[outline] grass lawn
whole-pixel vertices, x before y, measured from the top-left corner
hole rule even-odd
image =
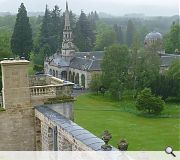
[[[137,112],[135,108],[135,101],[128,99],[124,99],[121,101],[114,101],[107,97],[92,95],[94,94],[85,94],[78,97],[76,103],[75,101],[75,106],[74,110],[75,114],[75,122],[95,134],[96,136],[101,137],[102,132],[107,129],[111,132],[113,137],[110,142],[113,146],[117,147],[118,141],[122,138],[126,138],[129,143],[129,150],[137,150],[160,151],[164,150],[166,146],[172,146],[176,150],[180,150],[180,118],[169,118],[145,117],[137,115]],[[167,103],[163,112],[163,114],[169,115],[180,115],[180,104],[176,103]]]

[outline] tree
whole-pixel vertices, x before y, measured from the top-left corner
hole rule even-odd
[[[131,64],[130,71],[132,76],[132,80],[134,88],[135,91],[137,92],[141,90],[146,87],[150,87],[151,83],[158,77],[160,69],[160,58],[158,54],[150,52],[150,51],[143,50],[139,50],[134,49],[131,53]]]
[[[130,60],[128,48],[126,46],[116,45],[118,44],[108,47],[105,51],[105,55],[103,59],[102,66],[102,71],[103,85],[107,87],[112,95],[116,98],[121,98],[124,88],[125,90],[126,84],[126,80],[128,75],[129,61]]]
[[[126,43],[130,48],[132,46],[133,40],[135,29],[133,22],[130,20],[129,20],[127,25],[126,38]]]
[[[19,10],[18,8],[18,13],[16,19],[16,21],[14,29],[11,40],[11,49],[14,54],[17,55],[25,57],[27,59],[29,59],[29,55],[32,49],[32,30],[29,22],[29,18],[27,16],[27,12],[25,7],[23,3],[21,3]]]
[[[8,58],[8,57],[12,56],[10,45],[11,38],[12,34],[8,29],[5,29],[1,31],[0,34],[0,60],[4,58]]]
[[[152,91],[155,95],[161,96],[163,100],[165,100],[170,96],[174,97],[178,96],[178,92],[180,91],[180,80],[179,83],[177,79],[175,79],[171,76],[160,74],[151,84],[150,86]]]
[[[96,35],[95,50],[104,50],[104,48],[108,47],[115,43],[116,43],[116,36],[115,31],[111,28],[108,27],[104,25],[101,25],[101,27],[98,31],[97,35]]]
[[[92,77],[92,79],[90,83],[90,89],[95,92],[97,92],[98,95],[98,92],[100,89],[102,85],[101,77],[102,76],[98,74],[94,74]]]
[[[173,23],[171,27],[170,32],[166,35],[165,44],[165,48],[166,52],[171,53],[178,52],[179,54],[180,50],[180,24],[178,23],[173,22]]]
[[[116,34],[116,38],[118,43],[123,44],[124,43],[124,39],[123,34],[122,27],[117,25],[116,23],[114,26],[114,29]]]
[[[152,91],[148,88],[145,88],[145,89],[141,91],[137,98],[136,107],[139,111],[148,112],[146,113],[153,114],[160,114],[164,107],[164,102],[161,98],[161,97],[154,96],[151,92]]]
[[[174,60],[169,68],[169,71],[168,69],[167,74],[175,79],[178,79],[176,80],[180,81],[180,60]]]
[[[91,51],[93,47],[94,44],[93,43],[94,38],[95,40],[93,30],[92,31],[92,26],[91,26],[89,21],[86,15],[82,10],[81,13],[81,14],[76,25],[75,34],[75,39],[74,41],[76,45],[79,49],[81,51]]]
[[[52,23],[51,14],[50,9],[49,11],[47,4],[46,6],[45,13],[43,18],[42,23],[39,34],[38,35],[35,40],[36,42],[34,50],[36,54],[38,54],[41,48],[46,44],[50,45],[52,43],[50,43],[52,32],[51,33],[52,29]],[[53,52],[52,49],[50,54],[54,53]]]

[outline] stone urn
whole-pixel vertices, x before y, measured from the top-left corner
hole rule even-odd
[[[109,151],[112,150],[112,147],[108,144],[111,139],[112,138],[111,133],[110,134],[108,130],[105,130],[102,135],[102,139],[105,143],[105,144],[101,146],[101,149],[105,151]]]
[[[127,151],[128,147],[128,143],[126,139],[124,139],[120,140],[120,142],[118,144],[118,149],[121,151]]]

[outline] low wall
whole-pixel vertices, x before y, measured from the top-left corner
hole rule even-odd
[[[45,151],[49,150],[68,151],[100,151],[101,147],[104,143],[102,140],[91,133],[65,117],[51,109],[47,106],[37,106],[36,108],[35,106],[36,127],[36,150],[41,150]],[[114,151],[118,150],[116,148],[112,148],[113,152]]]

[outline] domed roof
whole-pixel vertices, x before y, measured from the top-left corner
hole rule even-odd
[[[163,38],[161,34],[162,33],[156,32],[151,32],[147,34],[145,38],[145,41],[154,40],[162,40]]]

